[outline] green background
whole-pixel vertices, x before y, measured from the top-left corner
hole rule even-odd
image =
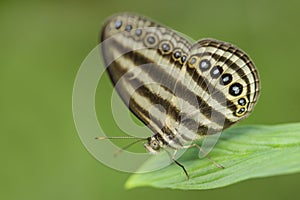
[[[224,188],[206,191],[188,191],[162,190],[150,188],[141,188],[128,191],[124,189],[124,183],[130,174],[122,173],[111,169],[98,162],[86,151],[77,134],[72,116],[72,89],[76,74],[82,61],[98,43],[99,34],[102,24],[107,17],[117,12],[132,11],[148,16],[195,39],[206,37],[210,37],[236,44],[247,52],[251,56],[260,72],[262,84],[262,94],[254,113],[241,124],[273,124],[300,121],[299,87],[300,5],[300,1],[244,1],[238,0],[216,1],[169,1],[155,0],[143,2],[139,0],[123,1],[110,0],[105,2],[97,1],[52,1],[0,1],[0,114],[1,129],[0,150],[0,199],[125,199],[154,199],[158,198],[173,199],[280,199],[300,197],[299,183],[300,174],[250,180]],[[108,117],[103,123],[114,135],[119,135],[113,123],[112,118]],[[97,105],[109,103],[104,92],[102,98],[97,98]],[[101,86],[109,88],[107,94],[112,87],[108,80]],[[109,112],[109,106],[107,106],[103,113]]]

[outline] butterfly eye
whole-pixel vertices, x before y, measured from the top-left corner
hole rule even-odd
[[[157,141],[155,140],[154,139],[151,143],[151,147],[155,150],[159,150],[160,148],[160,147]]]

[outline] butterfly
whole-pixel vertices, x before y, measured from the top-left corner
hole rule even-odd
[[[181,34],[169,28],[142,16],[128,13],[122,13],[109,18],[103,27],[101,35],[102,49],[102,56],[110,78],[123,101],[134,114],[148,127],[152,130],[153,135],[149,137],[144,145],[149,152],[156,153],[163,149],[170,148],[175,150],[199,145],[191,143],[205,136],[221,132],[246,117],[252,112],[260,93],[260,82],[258,72],[252,61],[245,52],[231,44],[213,39],[202,39],[194,43]],[[174,159],[173,159],[184,171],[188,175],[184,167]]]

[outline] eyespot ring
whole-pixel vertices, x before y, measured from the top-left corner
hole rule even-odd
[[[191,56],[188,60],[187,64],[188,62],[188,67],[193,68],[195,68],[197,64],[199,61],[199,57],[195,56]]]
[[[210,69],[211,67],[211,62],[207,59],[206,58],[202,59],[199,63],[199,67],[201,71],[206,71]]]
[[[164,40],[162,40],[159,45],[159,49],[161,54],[164,55],[170,54],[173,50],[173,45],[170,41]]]
[[[157,36],[156,35],[152,33],[149,33],[145,36],[144,41],[144,45],[149,48],[153,48],[157,46],[159,41]]]
[[[180,61],[180,59],[183,53],[181,49],[176,48],[175,50],[174,48],[172,55],[172,59],[175,61]]]
[[[244,116],[242,115],[246,114],[247,109],[245,108],[247,107],[241,107],[236,110],[236,115],[239,117]]]

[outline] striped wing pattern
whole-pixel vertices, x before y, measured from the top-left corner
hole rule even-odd
[[[101,34],[102,50],[104,61],[111,79],[124,102],[135,115],[154,132],[154,137],[165,145],[175,148],[179,148],[186,142],[192,141],[202,136],[219,132],[249,115],[257,101],[259,96],[260,88],[258,73],[251,59],[241,50],[230,44],[212,39],[203,39],[193,44],[182,36],[171,29],[158,24],[146,18],[131,14],[120,14],[109,19],[104,26]]]

